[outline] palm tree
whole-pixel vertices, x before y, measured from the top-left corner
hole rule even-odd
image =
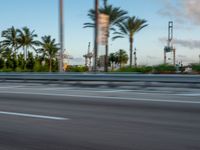
[[[116,63],[116,54],[115,53],[111,53],[109,56],[109,61],[111,64],[112,72],[114,69],[114,63]]]
[[[15,52],[18,48],[19,45],[18,40],[18,29],[15,29],[12,25],[12,27],[7,29],[7,30],[2,31],[2,32],[1,36],[5,39],[4,40],[0,42],[2,48],[6,48],[4,49],[8,48],[12,50],[12,52]]]
[[[18,30],[19,34],[19,40],[18,38],[19,46],[23,48],[24,52],[24,57],[26,61],[27,57],[27,52],[30,47],[32,49],[35,50],[37,49],[34,47],[39,45],[39,41],[35,40],[35,39],[37,36],[37,34],[33,33],[36,31],[32,30],[34,31],[30,31],[30,29],[26,27],[23,27],[22,30]]]
[[[121,69],[123,65],[127,63],[128,59],[128,56],[125,50],[120,49],[116,54],[116,62],[119,63],[120,67],[120,69]]]
[[[147,21],[143,19],[140,19],[134,16],[132,17],[130,17],[120,24],[118,24],[119,30],[114,32],[115,36],[114,35],[113,40],[117,39],[118,38],[123,38],[127,37],[129,38],[130,46],[130,67],[132,67],[132,59],[133,47],[134,35],[142,29],[147,26],[148,26]]]
[[[56,56],[57,52],[58,54],[59,48],[59,44],[56,43],[55,39],[52,39],[51,36],[43,36],[42,38],[42,42],[40,42],[40,44],[42,48],[38,50],[40,51],[39,52],[43,54],[44,57],[47,56],[49,60],[49,72],[53,71],[52,70],[52,61]]]
[[[121,22],[127,18],[126,16],[127,12],[123,10],[119,7],[114,7],[111,5],[107,5],[107,1],[105,1],[104,5],[105,6],[99,9],[100,14],[104,14],[109,16],[109,17],[108,34],[107,32],[108,39],[109,39],[110,35],[110,32],[114,30],[115,26],[119,25]],[[84,28],[92,27],[93,29],[95,26],[95,11],[94,9],[90,9],[88,13],[88,17],[93,21],[90,23],[86,23],[84,24]],[[108,69],[108,60],[109,44],[109,40],[108,40],[106,40],[105,49],[106,50],[105,55],[105,70],[107,73]]]

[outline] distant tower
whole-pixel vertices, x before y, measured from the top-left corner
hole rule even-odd
[[[172,52],[173,52],[173,65],[177,65],[175,64],[176,62],[176,50],[173,46],[173,21],[170,21],[168,25],[168,37],[167,46],[165,46],[164,51],[164,64],[168,63],[167,62],[167,53]]]

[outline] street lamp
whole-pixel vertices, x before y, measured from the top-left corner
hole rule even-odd
[[[59,67],[59,71],[62,72],[63,72],[63,57],[64,43],[64,19],[63,10],[64,12],[63,4],[63,0],[59,0],[59,23],[60,37],[60,56]]]

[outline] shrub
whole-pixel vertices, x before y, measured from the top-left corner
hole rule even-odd
[[[192,70],[198,72],[200,72],[200,64],[192,64]]]
[[[42,70],[42,66],[40,62],[41,61],[36,60],[34,66],[33,70],[35,71],[33,72],[41,72]]]
[[[154,69],[154,73],[175,73],[176,71],[176,67],[172,65],[167,65],[163,64],[161,65],[155,66]]]
[[[84,66],[68,66],[67,70],[65,71],[70,72],[87,72],[88,70],[88,68]]]
[[[5,62],[4,59],[0,58],[0,69],[3,69],[4,67]]]
[[[147,66],[141,66],[136,68],[126,67],[122,68],[116,71],[119,72],[128,72],[143,73],[151,73],[153,69],[153,67]]]

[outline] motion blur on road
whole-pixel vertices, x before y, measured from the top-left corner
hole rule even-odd
[[[200,55],[199,51],[200,45],[199,37],[200,17],[200,0],[141,0],[4,0],[0,0],[0,126],[0,150],[200,150]]]
[[[5,82],[0,84],[0,149],[5,150],[148,150],[196,150],[200,149],[199,138],[200,140],[200,90],[192,88],[181,88],[151,87],[143,88],[139,87],[125,88],[111,88],[106,86],[90,87],[61,84],[18,83],[9,83]]]

